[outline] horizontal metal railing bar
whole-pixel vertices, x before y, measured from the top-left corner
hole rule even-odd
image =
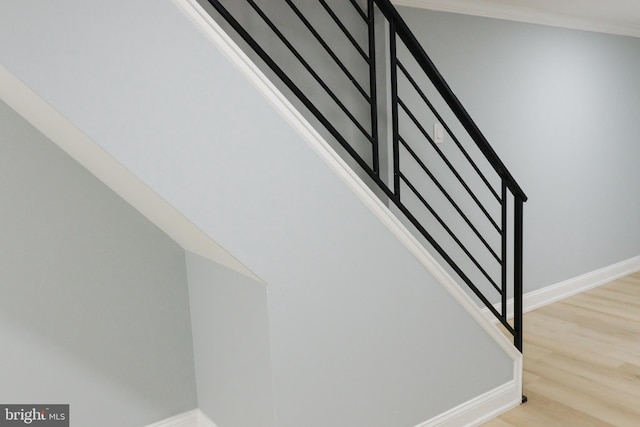
[[[469,251],[450,228],[420,193],[411,183],[405,175],[401,172],[398,173],[401,179],[409,188],[420,201],[429,211],[447,233],[467,256],[469,259],[496,290],[500,294],[501,290],[490,275],[486,271]]]
[[[319,0],[324,8],[344,34],[349,40],[353,45],[354,47],[365,60],[368,64],[370,61],[370,59],[349,31],[331,8],[327,4],[325,0]]]
[[[336,64],[352,83],[369,104],[372,102],[371,98],[367,92],[361,86],[353,75],[324,40],[313,26],[295,4],[290,0],[284,0],[290,7],[297,16],[316,39],[333,60]]]
[[[359,15],[363,18],[364,21],[368,21],[368,17],[367,15],[358,4],[355,0],[349,0],[350,2],[357,11]]]
[[[515,337],[516,333],[516,332],[513,326],[511,326],[505,319],[503,322],[502,318],[498,319],[501,320],[501,324],[506,328],[509,333]],[[506,316],[503,318],[506,319]]]
[[[397,64],[407,79],[421,98],[427,105],[436,118],[442,125],[446,131],[451,137],[454,143],[462,153],[465,158],[469,163],[496,199],[497,201],[501,201],[500,197],[488,180],[473,160],[454,133],[443,118],[437,111],[433,105],[401,62],[400,60],[397,60]]]
[[[395,31],[404,43],[445,101],[460,121],[489,162],[499,175],[506,180],[508,188],[524,202],[528,199],[524,192],[495,152],[450,87],[444,79],[398,12],[389,0],[375,0],[378,7],[388,20],[394,22]]]
[[[513,334],[513,330],[505,318],[503,318],[494,306],[475,285],[439,244],[433,238],[405,205],[401,203],[397,197],[387,194],[391,200],[405,216],[409,221],[428,242],[440,255],[444,260],[481,301],[490,312]],[[389,191],[385,184],[386,192]]]
[[[398,103],[409,117],[414,124],[422,134],[429,142],[439,155],[440,157],[457,179],[487,218],[489,222],[493,225],[497,232],[501,232],[500,228],[481,202],[469,187],[465,181],[438,147],[415,116],[411,112],[403,101],[398,97]]]
[[[253,38],[218,0],[208,0],[209,2],[242,38],[271,69],[303,104],[329,132],[347,152],[358,164],[381,188],[386,186],[371,170],[370,166],[366,162],[334,127],[331,123],[319,110],[315,105],[298,87]]]
[[[328,86],[320,76],[318,75],[297,50],[287,39],[283,34],[253,0],[246,0],[267,25],[296,58],[336,104],[366,138],[373,144],[372,136],[368,132],[353,115],[349,110]]]
[[[475,285],[463,271],[435,240],[407,207],[401,202],[399,197],[395,196],[388,186],[382,182],[379,178],[372,176],[373,180],[379,183],[380,187],[383,191],[409,221],[428,242],[440,255],[444,260],[480,300],[485,306],[508,331],[515,336],[514,330],[508,322],[506,317],[502,317],[494,306]]]
[[[465,214],[459,206],[446,190],[435,177],[405,140],[400,135],[399,140],[400,142],[424,172],[428,175],[431,180],[454,208],[480,241],[496,260],[500,264],[502,264],[502,260],[496,253],[491,246]]]

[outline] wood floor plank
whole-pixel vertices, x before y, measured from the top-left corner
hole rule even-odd
[[[560,304],[569,304],[589,310],[615,316],[621,319],[640,321],[640,313],[633,311],[638,306],[627,301],[622,302],[612,303],[596,296],[584,293],[577,295],[560,302]]]
[[[552,354],[542,362],[556,370],[561,370],[572,375],[594,382],[599,385],[597,392],[601,395],[603,384],[606,384],[606,388],[612,388],[616,391],[627,393],[638,403],[638,380],[634,377],[634,373],[624,368],[633,365],[624,364],[619,368],[613,369],[595,365],[581,360],[579,358],[569,357],[559,354]],[[638,405],[636,410],[640,410],[640,405]]]
[[[563,404],[531,390],[527,390],[529,401],[499,418],[501,421],[505,421],[511,425],[519,427],[526,426],[565,427],[570,425],[584,427],[610,427],[613,425],[606,422],[588,415],[569,406]],[[567,420],[571,420],[572,424],[567,424]]]
[[[501,419],[498,418],[484,424],[485,427],[517,427]]]
[[[624,322],[621,322],[621,317],[597,311],[586,310],[583,308],[570,304],[557,303],[541,309],[537,315],[545,315],[549,317],[567,322],[572,322],[576,325],[587,327],[597,331],[603,331],[607,333],[623,334],[640,336],[640,321],[635,321],[624,318]]]
[[[571,385],[563,384],[553,380],[544,378],[528,386],[528,390],[544,396],[573,409],[577,412],[598,420],[603,423],[607,423],[619,427],[638,427],[638,415],[627,411],[622,411],[615,405],[584,393],[579,389]],[[574,421],[570,419],[565,419],[563,426],[579,426],[579,424],[573,424]]]
[[[617,373],[625,378],[638,382],[640,382],[640,365],[625,363],[616,369]]]
[[[603,366],[611,368],[616,368],[628,362],[626,357],[613,357],[610,353],[619,351],[615,347],[605,346],[594,349],[590,344],[575,339],[571,340],[566,340],[558,339],[554,340],[547,337],[537,336],[533,337],[531,336],[527,339],[548,350],[548,354],[556,353],[578,358],[585,361],[592,363],[598,366]],[[526,353],[526,344],[525,347],[525,359],[530,359]]]
[[[551,353],[552,351],[548,349],[543,346],[537,345],[535,343],[528,341],[530,342],[524,342],[523,345],[524,351],[527,355],[527,357],[533,360],[537,360]]]
[[[526,314],[524,318],[524,392],[530,398],[528,402],[484,425],[488,427],[532,426],[551,427],[582,426],[605,427],[613,426],[626,427],[640,427],[640,271],[582,294],[576,295]]]
[[[612,300],[616,302],[631,302],[636,305],[640,305],[640,296],[632,292],[634,291],[624,291],[623,289],[615,288],[610,289],[603,287],[601,288],[597,288],[591,291],[590,290],[591,294],[600,297],[604,299]]]
[[[636,420],[640,420],[640,408],[638,396],[629,391],[629,386],[624,390],[617,389],[616,385],[624,384],[624,381],[615,381],[612,374],[607,378],[598,377],[591,371],[585,371],[585,366],[571,366],[567,361],[557,357],[546,359],[542,361],[532,361],[526,364],[526,369],[541,378],[533,384],[527,386],[532,387],[544,381],[551,381],[556,385],[565,387],[574,391],[567,397],[575,404],[575,398],[579,396],[584,404],[574,406],[565,402],[569,406],[586,412],[589,408],[584,405],[593,406],[593,401],[597,401],[600,405],[604,405],[618,413],[628,413],[629,416],[633,416]]]

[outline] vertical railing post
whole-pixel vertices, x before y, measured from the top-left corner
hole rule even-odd
[[[507,299],[508,283],[507,285],[508,277],[508,258],[507,254],[508,248],[508,237],[507,233],[508,221],[508,199],[507,184],[505,179],[502,179],[501,208],[501,219],[502,217],[501,226],[501,315],[505,321],[507,318]]]
[[[371,134],[373,143],[372,147],[373,151],[372,155],[373,167],[373,171],[378,177],[380,173],[378,118],[377,87],[376,64],[376,52],[375,27],[374,0],[368,0],[367,7],[368,28],[369,58],[370,103],[371,113]]]
[[[514,195],[514,287],[514,344],[519,351],[523,352],[523,199],[518,195]]]
[[[397,78],[396,33],[395,23],[389,20],[390,54],[390,80],[391,92],[392,126],[393,170],[394,182],[393,191],[396,199],[400,200],[400,181],[399,158],[399,133],[398,110]]]

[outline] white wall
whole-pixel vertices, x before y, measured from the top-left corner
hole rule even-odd
[[[369,427],[412,426],[512,380],[514,362],[434,278],[416,258],[342,180],[338,178],[307,143],[169,1],[112,2],[107,4],[69,0],[55,5],[44,2],[2,4],[0,11],[0,41],[0,61],[109,153],[267,283],[274,402],[278,427],[365,425]]]
[[[0,399],[3,403],[28,404],[58,403],[69,404],[71,425],[103,427],[139,427],[197,407],[185,263],[182,249],[164,234],[4,104],[0,102],[0,277]]]
[[[640,194],[633,186],[640,181],[640,170],[636,163],[640,155],[638,115],[640,111],[640,39],[407,8],[399,8],[403,16],[464,105],[529,197],[524,213],[524,291],[531,291],[640,255]]]

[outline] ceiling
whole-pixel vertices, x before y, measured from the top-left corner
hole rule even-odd
[[[640,37],[640,0],[394,0],[395,5],[419,7],[435,10],[475,15],[577,29],[622,35]]]

